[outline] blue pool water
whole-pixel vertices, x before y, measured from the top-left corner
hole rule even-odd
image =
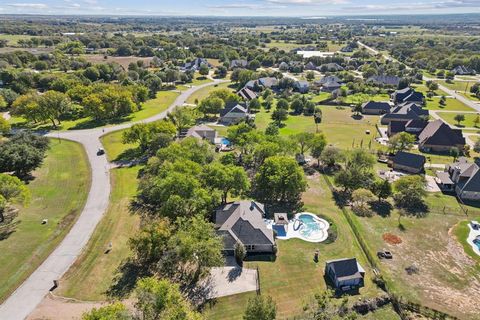
[[[315,234],[321,230],[321,225],[315,220],[313,216],[305,214],[303,214],[297,217],[303,223],[303,227],[299,231],[301,235],[307,238]]]
[[[222,144],[228,146],[231,144],[229,140],[226,138],[222,138],[221,141]]]
[[[473,240],[473,242],[478,248],[480,251],[480,240]]]

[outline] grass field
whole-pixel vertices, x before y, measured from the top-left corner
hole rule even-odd
[[[124,118],[113,120],[109,123],[96,121],[89,117],[68,121],[63,121],[59,127],[58,125],[58,130],[66,130],[85,129],[108,126],[126,122],[139,121],[146,119],[164,111],[173,103],[180,93],[176,91],[161,91],[157,93],[156,98],[149,100],[142,105],[142,109]],[[45,123],[41,125],[28,125],[23,119],[16,117],[12,117],[10,121],[12,123],[19,127],[28,127],[32,129],[52,129],[51,124],[49,123]]]
[[[210,92],[214,91],[218,89],[229,88],[232,84],[227,82],[228,83],[223,83],[216,85],[208,86],[204,88],[200,89],[195,92],[187,99],[186,103],[193,104],[194,104],[196,100],[200,101],[207,97],[210,93]]]
[[[331,106],[321,106],[323,116],[321,125],[319,124],[319,131],[326,135],[328,143],[344,149],[350,149],[354,146],[358,147],[360,144],[367,148],[371,141],[371,148],[375,147],[377,144],[374,139],[377,133],[375,125],[379,118],[375,116],[365,116],[358,120],[352,117],[352,113],[349,108],[338,108]],[[279,130],[281,134],[289,135],[301,132],[316,132],[316,126],[312,116],[303,116],[289,115],[284,127]],[[256,125],[260,130],[264,130],[271,121],[271,112],[266,112],[263,110],[256,114]],[[370,135],[366,134],[367,130],[370,130]]]
[[[121,131],[116,131],[105,135],[101,137],[101,141],[105,149],[108,161],[112,162],[116,160],[121,156],[124,151],[133,149],[137,146],[134,144],[123,144],[123,134],[125,130],[119,130]]]
[[[29,40],[32,38],[37,38],[40,36],[21,35],[2,34],[0,34],[0,40],[7,40],[7,46],[14,46],[18,45],[18,41],[21,40]]]
[[[127,168],[115,169],[111,171],[112,191],[109,208],[97,227],[84,252],[61,280],[57,294],[86,301],[105,301],[108,297],[106,293],[112,284],[118,268],[121,264],[130,254],[130,250],[128,246],[128,240],[139,227],[139,217],[131,214],[128,209],[130,201],[136,191],[136,178],[140,167]],[[110,242],[112,243],[112,250],[107,255],[105,252]]]
[[[476,83],[476,81],[456,81],[450,82],[450,83],[444,80],[439,80],[438,83],[452,90],[469,93],[469,90],[472,85]]]
[[[336,205],[323,177],[317,174],[308,177],[309,189],[303,196],[306,211],[321,215],[331,221],[338,235],[337,239],[332,243],[309,243],[298,239],[284,240],[277,240],[278,252],[276,261],[254,261],[247,263],[247,267],[258,267],[260,274],[260,284],[262,294],[269,295],[276,301],[278,308],[277,319],[284,319],[300,315],[305,302],[312,298],[313,294],[326,288],[325,281],[323,277],[325,261],[331,259],[349,257],[356,257],[367,272],[366,285],[360,292],[362,297],[372,297],[380,294],[380,290],[371,282],[372,273],[343,215]],[[206,313],[208,319],[225,319],[225,314],[239,315],[231,319],[241,319],[245,307],[245,303],[251,294],[243,294],[230,297],[219,299],[212,308],[207,308]],[[320,260],[317,264],[313,260],[314,251],[320,249]],[[350,301],[356,301],[359,296],[350,296]]]
[[[445,113],[439,112],[438,115],[444,120],[450,124],[454,125],[461,128],[462,127],[472,127],[470,128],[476,127],[474,122],[475,120],[479,115],[474,113],[467,113],[469,114],[458,112],[460,113]],[[463,114],[465,117],[465,121],[461,122],[460,126],[455,119],[454,121],[454,119],[457,114]],[[476,125],[480,127],[480,122]]]
[[[4,299],[23,281],[35,270],[60,242],[68,232],[80,213],[85,203],[90,185],[90,170],[86,155],[81,145],[76,143],[63,140],[52,139],[50,149],[42,167],[34,172],[35,179],[28,186],[32,194],[30,206],[20,209],[16,231],[4,240],[0,241],[0,301]],[[41,222],[44,219],[48,219],[48,224],[42,226]]]

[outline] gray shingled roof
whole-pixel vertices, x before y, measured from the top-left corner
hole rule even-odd
[[[263,218],[265,212],[263,204],[253,201],[237,201],[225,205],[216,210],[215,223],[218,229],[219,233],[225,236],[224,242],[227,245],[232,243],[232,238],[236,241],[240,242],[245,245],[261,245],[259,244],[273,245],[274,243],[273,231],[267,228]],[[224,247],[227,249],[234,249],[228,247]],[[228,236],[224,235],[228,232]]]
[[[386,112],[386,113],[390,112],[391,106],[389,103],[390,102],[384,102],[368,101],[363,104],[362,107],[363,110],[381,110]]]
[[[358,265],[356,258],[345,258],[347,259],[342,259],[327,261],[326,264],[332,268],[334,272],[337,279],[342,280],[348,278],[364,278],[360,272],[364,270],[359,270]]]
[[[424,165],[426,161],[426,158],[422,155],[400,151],[395,154],[392,160],[394,164],[400,165],[412,168],[421,169],[423,169]]]

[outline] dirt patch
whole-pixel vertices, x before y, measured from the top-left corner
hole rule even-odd
[[[390,233],[384,233],[382,237],[385,242],[392,245],[396,245],[402,243],[402,239],[400,237]]]
[[[46,319],[51,320],[80,320],[83,314],[95,308],[99,308],[109,304],[106,302],[90,302],[80,301],[73,299],[58,297],[51,294],[48,294],[30,315],[25,320],[42,320]],[[123,302],[129,309],[133,310],[133,305],[132,301],[128,300]]]
[[[115,62],[119,64],[126,70],[128,70],[128,65],[132,62],[143,61],[145,66],[149,66],[153,58],[151,57],[138,57],[134,56],[122,57],[118,57],[108,56],[107,55],[106,60],[104,55],[93,54],[91,55],[83,55],[82,57],[86,59],[87,61],[92,63],[95,64],[104,63]]]

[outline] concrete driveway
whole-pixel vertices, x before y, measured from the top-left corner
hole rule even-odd
[[[435,177],[427,175],[425,175],[426,185],[426,191],[429,192],[441,192],[441,190],[435,180]]]
[[[132,123],[127,123],[112,127],[83,130],[76,130],[60,132],[54,132],[47,134],[48,137],[66,139],[81,143],[85,148],[91,167],[92,180],[91,187],[85,206],[77,221],[70,231],[59,245],[47,258],[10,296],[0,307],[0,320],[21,320],[26,318],[36,307],[53,286],[53,281],[60,279],[75,261],[80,254],[90,238],[96,226],[101,219],[108,206],[110,194],[110,177],[109,173],[110,167],[105,155],[98,157],[96,153],[99,148],[103,147],[100,141],[100,137],[108,133],[128,128],[139,122],[147,123],[165,118],[175,107],[183,105],[189,96],[199,89],[227,81],[223,80],[217,80],[213,82],[190,88],[179,95],[172,105],[165,111],[145,120]]]
[[[209,299],[232,295],[246,292],[255,291],[257,290],[257,271],[254,269],[248,269],[235,266],[222,267],[212,268],[209,281],[210,288],[208,296]]]

